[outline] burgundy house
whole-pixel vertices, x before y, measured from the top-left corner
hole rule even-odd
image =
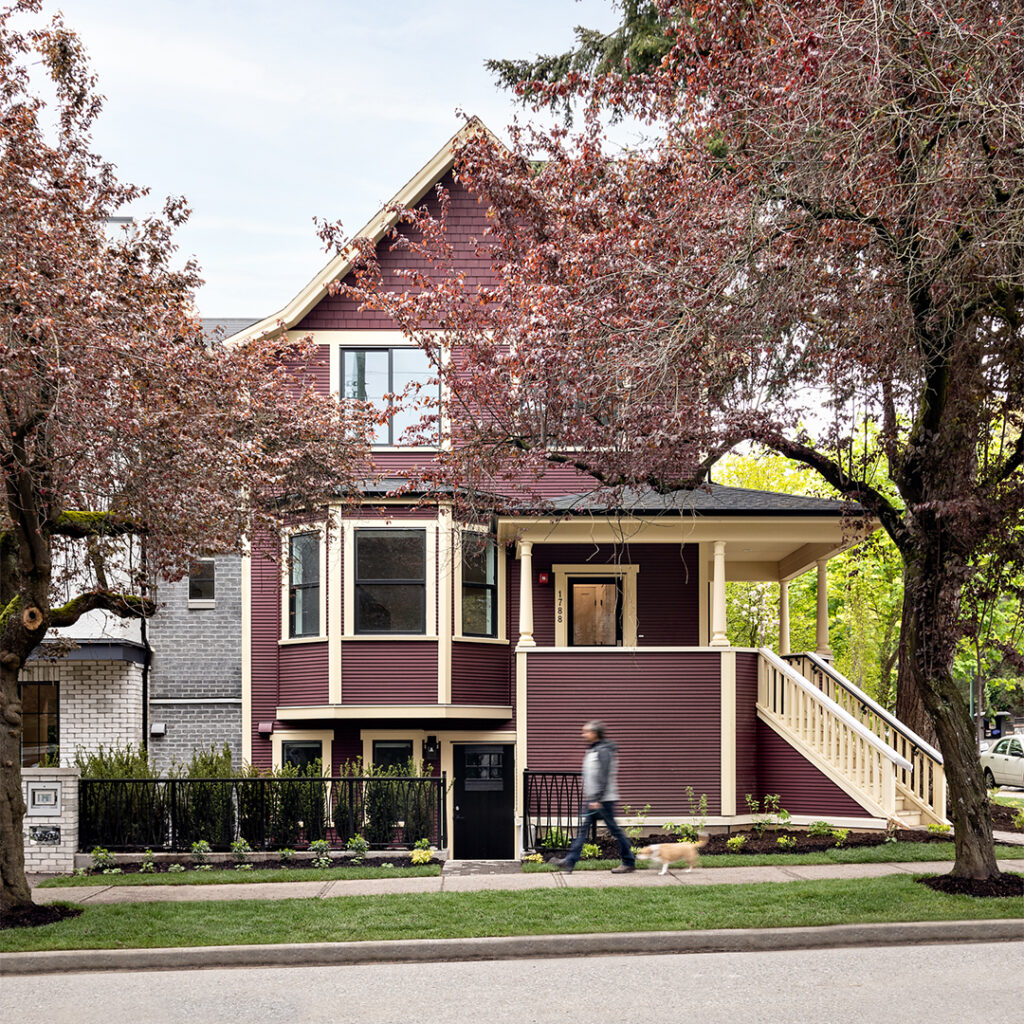
[[[827,560],[855,542],[840,502],[723,487],[671,496],[632,494],[615,510],[565,496],[568,514],[504,517],[472,529],[454,523],[450,508],[387,497],[402,470],[431,451],[394,445],[405,424],[396,421],[380,429],[374,454],[381,482],[367,489],[362,507],[327,510],[322,521],[297,524],[282,539],[285,569],[256,551],[243,565],[243,757],[261,767],[322,757],[326,773],[355,758],[388,763],[419,757],[452,780],[446,829],[454,857],[512,858],[533,844],[524,772],[576,770],[580,760],[579,727],[586,718],[603,717],[620,748],[622,803],[651,807],[648,824],[688,820],[687,787],[707,796],[709,826],[749,822],[746,797],[777,793],[797,822],[825,818],[839,825],[877,825],[895,817],[908,825],[944,820],[945,788],[941,756],[830,667],[826,588]],[[235,336],[239,339],[282,330],[298,338],[311,332],[320,350],[324,391],[372,399],[429,373],[424,356],[383,317],[328,293],[328,283],[346,278],[351,264],[339,256],[281,311]],[[725,581],[776,581],[781,597],[780,652],[731,647],[726,636]],[[452,148],[460,132],[395,197],[403,205],[429,202],[439,180],[451,191],[449,229],[466,242],[465,271],[486,283],[488,270],[468,243],[485,229],[484,210],[453,176]],[[798,654],[788,651],[787,583],[809,570],[819,574],[817,651]],[[382,212],[361,233],[379,241],[395,220]],[[581,489],[569,477],[552,475],[552,492]],[[384,271],[409,255],[381,250]]]

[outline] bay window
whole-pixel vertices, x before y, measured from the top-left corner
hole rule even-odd
[[[356,529],[355,534],[355,577],[354,626],[356,634],[424,634],[426,626],[426,531],[419,529]]]

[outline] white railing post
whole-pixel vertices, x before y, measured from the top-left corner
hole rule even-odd
[[[536,647],[533,635],[534,626],[533,619],[532,560],[532,542],[522,541],[520,545],[520,593],[519,616],[519,637],[518,644],[522,647]]]
[[[725,551],[726,543],[722,541],[714,541],[713,605],[712,610],[712,635],[710,641],[710,647],[725,647],[729,646],[727,634],[727,618],[725,576]]]

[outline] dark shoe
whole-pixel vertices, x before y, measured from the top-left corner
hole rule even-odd
[[[572,873],[574,865],[568,862],[567,858],[555,858],[551,858],[548,863],[562,871],[564,873]]]
[[[611,873],[616,874],[632,873],[636,870],[634,865],[621,864],[612,870],[611,868]]]

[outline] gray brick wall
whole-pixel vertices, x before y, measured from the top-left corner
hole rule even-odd
[[[149,689],[150,697],[149,720],[166,724],[165,736],[149,736],[149,748],[158,768],[167,769],[173,760],[188,761],[194,750],[229,744],[236,765],[241,759],[241,559],[236,556],[216,556],[215,599],[213,608],[188,607],[188,580],[161,584],[157,597],[160,607],[147,626],[153,652]],[[204,703],[218,699],[227,703]]]

